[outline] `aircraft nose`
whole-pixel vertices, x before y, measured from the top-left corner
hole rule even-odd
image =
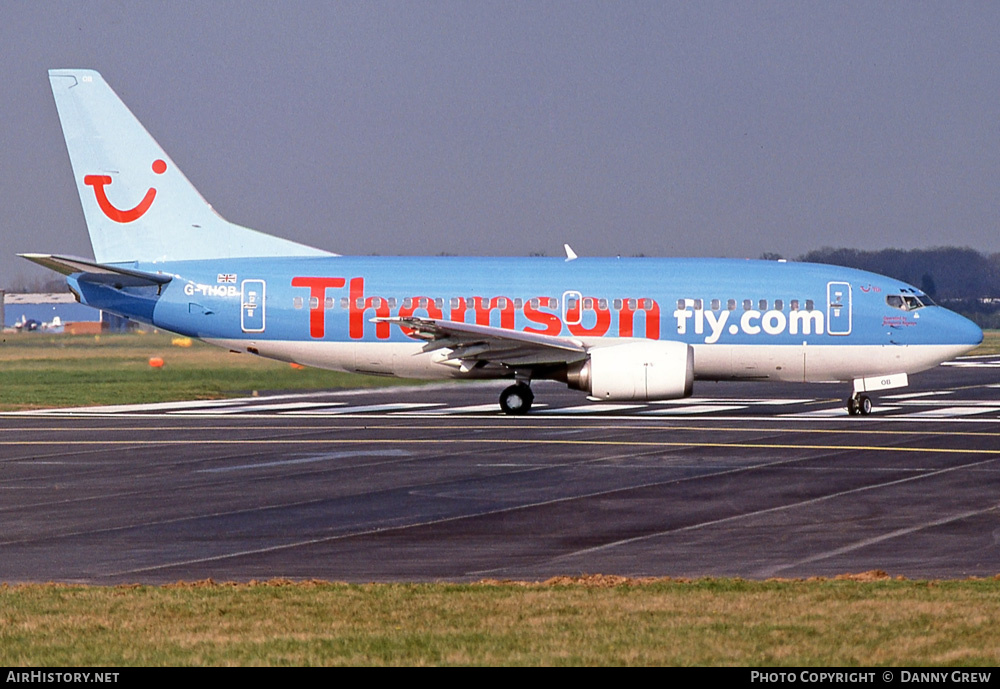
[[[949,319],[947,325],[948,330],[955,343],[968,345],[970,349],[982,343],[984,335],[982,329],[976,324],[967,318],[956,313],[948,311]]]

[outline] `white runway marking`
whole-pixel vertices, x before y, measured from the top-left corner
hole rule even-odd
[[[278,400],[313,399],[320,397],[331,397],[340,393],[294,393],[261,397],[245,397],[216,400],[198,400],[118,405],[90,406],[32,410],[17,412],[7,412],[3,415],[36,415],[57,414],[61,415],[118,414],[204,409],[214,411],[230,407],[242,409],[250,405],[274,402]],[[332,402],[329,404],[347,404],[343,402]]]
[[[485,404],[454,407],[449,407],[424,411],[410,411],[398,412],[399,415],[414,414],[449,415],[447,414],[468,414],[493,412],[500,413],[500,409],[498,403]],[[541,405],[535,404],[533,408],[544,407],[548,405]]]
[[[905,400],[922,397],[936,396],[952,394],[955,391],[949,390],[944,390],[942,391],[916,392],[907,393],[903,394],[887,395],[882,396],[883,399]]]
[[[645,415],[682,415],[701,414],[713,412],[732,411],[749,408],[747,405],[719,405],[696,405],[663,409],[654,409],[638,412]]]
[[[642,408],[647,405],[641,404],[589,404],[589,405],[548,409],[540,410],[536,413],[543,414],[583,414],[625,410]]]
[[[99,406],[60,408],[24,411],[25,412],[10,412],[11,415],[23,415],[70,414],[77,415],[100,414],[119,414],[149,412],[165,412],[179,410],[201,408],[220,408],[247,404],[245,400],[229,399],[231,400],[209,400],[174,402]]]
[[[692,405],[713,405],[717,404],[726,405],[738,404],[745,405],[781,405],[798,404],[815,401],[811,399],[802,398],[798,399],[788,398],[715,398],[689,397],[689,398],[674,400],[651,400],[649,404]]]
[[[805,412],[798,412],[783,414],[780,416],[787,417],[791,416],[800,417],[812,417],[821,418],[828,417],[849,416],[846,405],[841,405],[836,407],[813,410]],[[883,414],[887,412],[896,411],[901,407],[891,406],[873,406],[870,414]]]
[[[897,404],[905,405],[936,406],[947,405],[952,408],[961,406],[980,407],[997,406],[998,401],[974,400],[942,400],[934,401],[933,400],[897,400]]]
[[[364,450],[327,453],[293,459],[222,467],[199,470],[195,473],[223,473],[244,470],[252,470],[271,467],[303,464],[358,457],[402,457],[411,455],[409,451],[398,449],[389,449],[387,450]]]
[[[643,541],[648,541],[681,533],[699,530],[776,513],[798,509],[802,507],[829,501],[847,496],[923,480],[952,472],[972,469],[996,462],[993,458],[949,467],[899,479],[857,487],[817,497],[767,508],[706,521],[602,544],[557,556],[548,562],[556,562]],[[976,514],[974,511],[956,517],[963,518]],[[997,510],[997,506],[992,506],[985,511]],[[914,529],[926,528],[930,524],[925,524]]]
[[[974,517],[985,513],[997,511],[1000,505],[994,505],[984,509],[969,511],[906,528],[900,529],[884,534],[866,539],[835,549],[808,557],[789,564],[767,568],[760,573],[765,577],[772,577],[785,570],[823,560],[852,552],[868,546],[911,534],[927,529]]]
[[[955,361],[943,362],[941,366],[950,366],[964,368],[1000,368],[1000,360],[995,360],[991,361]]]
[[[443,406],[443,403],[386,403],[388,404],[365,405],[313,411],[307,410],[285,412],[284,415],[296,415],[313,416],[359,414],[377,412],[397,412],[403,410],[410,410],[422,408]]]
[[[208,400],[36,410],[4,413],[0,416],[174,416],[205,418],[242,415],[279,418],[293,416],[317,417],[351,415],[430,416],[479,415],[505,418],[496,403],[450,406],[445,402],[399,402],[353,405],[350,400],[364,393],[338,391],[323,393],[304,393],[219,400]],[[704,415],[739,420],[753,417],[764,419],[837,420],[848,416],[845,405],[828,399],[792,398],[759,398],[692,397],[687,399],[654,401],[647,403],[587,403],[562,407],[551,407],[544,403],[536,403],[530,416],[592,416],[604,418],[663,418]],[[932,418],[939,421],[972,422],[997,421],[995,415],[1000,413],[1000,402],[992,400],[949,399],[942,396],[955,394],[955,389],[881,396],[888,404],[873,407],[872,413],[885,420],[900,421]],[[799,405],[798,410],[762,414],[756,410],[767,406],[786,407]]]
[[[925,410],[908,414],[911,417],[919,417],[923,418],[930,417],[944,417],[948,418],[962,416],[990,413],[996,413],[1000,412],[1000,407],[996,406],[955,406],[945,408]]]
[[[208,414],[212,415],[225,414],[237,414],[267,411],[286,411],[323,408],[327,409],[346,405],[346,402],[286,402],[288,403],[265,404],[209,409],[194,409],[172,410],[167,413],[178,415],[195,415]]]

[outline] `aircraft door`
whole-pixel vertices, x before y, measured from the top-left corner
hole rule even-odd
[[[846,282],[829,282],[827,290],[828,299],[827,310],[827,333],[831,335],[849,335],[852,330],[852,309],[851,286]]]
[[[563,299],[562,312],[563,320],[566,324],[571,325],[579,324],[582,320],[582,303],[583,299],[580,291],[571,290],[563,293]]]
[[[241,301],[241,326],[243,332],[263,332],[265,328],[265,280],[253,279],[243,281],[241,287],[242,294]]]

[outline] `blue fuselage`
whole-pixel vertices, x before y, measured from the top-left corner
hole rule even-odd
[[[415,343],[400,326],[376,319],[398,316],[416,316],[589,341],[595,338],[642,338],[685,342],[703,353],[713,347],[805,347],[896,347],[945,346],[966,350],[982,341],[981,329],[963,317],[933,304],[913,286],[876,274],[828,265],[727,259],[582,258],[570,261],[548,258],[363,257],[244,259],[129,264],[130,268],[173,276],[165,286],[130,288],[71,281],[84,302],[175,332],[212,341],[380,343]],[[697,371],[700,377],[728,377]],[[331,368],[353,368],[333,362]]]

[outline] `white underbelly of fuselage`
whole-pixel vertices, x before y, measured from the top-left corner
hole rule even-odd
[[[849,381],[859,378],[896,373],[914,373],[925,370],[969,351],[969,346],[960,345],[694,345],[695,378],[706,380],[731,380],[748,379],[802,382]]]
[[[800,382],[847,381],[863,377],[895,373],[916,373],[966,352],[968,347],[960,345],[693,345],[695,378],[705,380],[770,380]],[[513,375],[510,369],[494,366],[467,370],[458,361],[444,362],[442,351],[424,353],[421,343],[349,342],[209,339],[209,343],[226,348],[313,367],[351,372],[422,379],[479,378],[501,378]]]

